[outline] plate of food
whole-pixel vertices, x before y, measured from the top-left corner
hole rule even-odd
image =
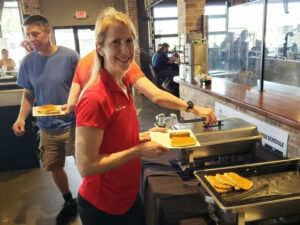
[[[189,130],[179,130],[173,131],[175,130],[169,130],[165,133],[161,132],[150,132],[150,136],[151,140],[163,145],[171,149],[184,148],[189,148],[193,147],[200,146],[200,145],[192,131],[188,129]]]
[[[61,109],[62,105],[57,105],[49,104],[47,105],[37,106],[33,107],[32,111],[32,115],[35,117],[44,116],[50,116],[65,115],[65,111]]]

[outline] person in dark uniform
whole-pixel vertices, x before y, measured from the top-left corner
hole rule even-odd
[[[152,58],[152,65],[155,70],[157,74],[158,82],[157,80],[157,85],[171,92],[178,94],[178,88],[179,90],[178,84],[173,81],[174,76],[179,74],[179,71],[178,64],[174,63],[179,60],[179,57],[168,57],[169,44],[167,43],[163,43],[159,49],[154,55]]]

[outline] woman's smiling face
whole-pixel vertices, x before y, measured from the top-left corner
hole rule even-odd
[[[128,70],[133,59],[134,58],[135,42],[133,38],[133,35],[125,24],[121,23],[117,23],[109,26],[108,30],[106,31],[105,38],[103,46],[97,45],[97,50],[100,55],[104,57],[104,64],[103,66],[111,75],[116,76],[124,75],[127,70]]]

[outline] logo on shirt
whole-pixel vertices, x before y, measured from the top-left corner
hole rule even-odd
[[[117,107],[116,106],[115,111],[120,111],[126,109],[126,106],[119,106],[121,107]]]

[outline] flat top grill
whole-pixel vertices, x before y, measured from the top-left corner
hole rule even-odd
[[[263,163],[251,164],[239,166],[222,168],[206,170],[196,171],[194,173],[197,178],[205,189],[220,207],[224,209],[243,208],[250,206],[291,200],[300,199],[300,159],[294,159],[292,160],[284,160],[267,163]],[[233,191],[227,194],[221,194],[216,191],[205,178],[205,175],[215,175],[218,173],[224,173],[226,172],[234,172],[253,181],[253,187],[247,191]],[[259,188],[261,188],[260,192],[247,196],[244,194]],[[243,199],[238,199],[238,195],[245,195]]]

